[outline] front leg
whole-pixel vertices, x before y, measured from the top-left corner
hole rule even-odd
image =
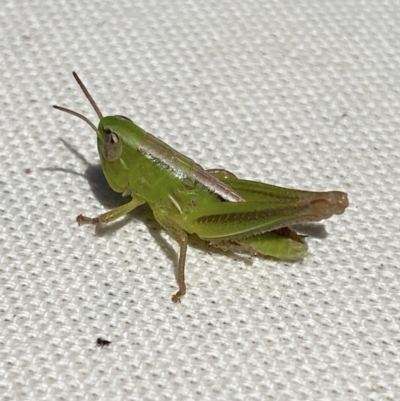
[[[81,213],[76,219],[79,225],[88,224],[108,223],[117,219],[127,214],[134,209],[139,206],[145,203],[146,201],[140,197],[134,196],[131,201],[108,211],[108,212],[102,214],[96,217],[92,218],[84,216]]]

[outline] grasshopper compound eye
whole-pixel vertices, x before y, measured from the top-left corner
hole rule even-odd
[[[104,158],[108,161],[111,162],[118,160],[121,155],[122,151],[122,145],[118,135],[115,132],[108,128],[104,128],[103,151]]]

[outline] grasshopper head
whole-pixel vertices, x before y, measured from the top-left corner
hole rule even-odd
[[[140,141],[146,134],[143,130],[126,117],[120,116],[110,116],[104,117],[90,94],[76,73],[73,71],[73,76],[89,101],[94,109],[100,120],[97,128],[89,119],[81,114],[66,108],[58,106],[52,106],[55,108],[73,115],[83,120],[96,132],[97,138],[97,146],[104,174],[109,184],[114,191],[119,192],[125,192],[129,191],[129,169],[130,161],[134,157],[139,145]]]
[[[100,158],[104,173],[109,184],[116,192],[125,192],[129,191],[129,173],[132,172],[132,166],[136,157],[140,143],[147,133],[126,117],[120,116],[108,116],[102,118],[99,123],[97,131],[97,145]]]

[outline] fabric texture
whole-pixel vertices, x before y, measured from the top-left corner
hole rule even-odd
[[[11,400],[398,400],[400,395],[400,245],[399,241],[400,185],[400,16],[398,0],[268,1],[254,0],[184,1],[25,1],[3,0],[0,15],[1,49],[0,168],[0,399]],[[77,71],[104,115],[123,114],[206,168],[225,168],[244,178],[309,190],[342,190],[349,194],[350,205],[344,214],[306,228],[309,253],[302,261],[290,263],[213,251],[196,239],[190,241],[186,270],[187,294],[177,306],[170,301],[177,288],[174,274],[178,245],[157,224],[145,205],[109,227],[77,226],[75,219],[79,213],[94,216],[123,202],[107,187],[99,166],[95,135],[84,122],[51,108],[54,103],[78,111],[97,124],[98,119],[70,73]],[[98,337],[112,342],[107,346],[97,346]]]

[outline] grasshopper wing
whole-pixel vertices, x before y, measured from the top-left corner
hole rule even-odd
[[[233,189],[243,196],[245,192],[257,193],[252,197],[248,196],[253,200],[242,202],[223,202],[198,208],[185,218],[188,231],[196,233],[199,237],[207,240],[239,238],[274,230],[298,223],[313,222],[328,218],[334,214],[341,214],[348,205],[347,194],[338,191],[326,192],[310,192],[293,190],[250,182],[255,187],[246,187],[246,191],[240,189],[238,185]],[[264,198],[258,192],[254,188],[264,188]],[[242,185],[245,180],[233,180],[238,184]]]

